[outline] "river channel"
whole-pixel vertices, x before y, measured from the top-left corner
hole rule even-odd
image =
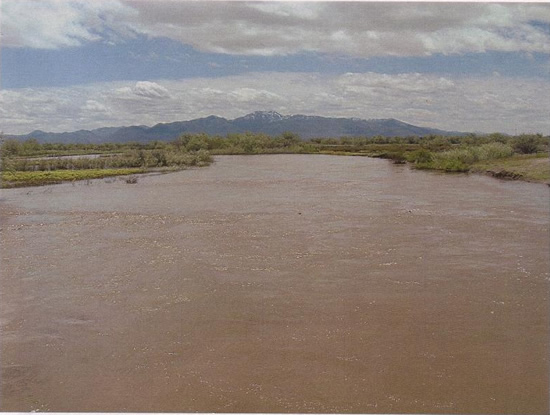
[[[1,411],[140,412],[414,413],[549,413],[549,187],[539,184],[500,181],[486,176],[424,172],[372,158],[310,155],[267,155],[263,156],[220,156],[212,166],[162,175],[141,176],[135,185],[115,178],[40,187],[2,190],[0,202],[1,235],[0,258]]]

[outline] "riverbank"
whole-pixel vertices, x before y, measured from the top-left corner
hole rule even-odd
[[[550,157],[546,154],[542,153],[527,155],[517,155],[510,157],[499,159],[488,160],[481,162],[476,162],[469,166],[465,166],[459,170],[447,170],[433,166],[417,165],[413,162],[408,162],[405,158],[389,156],[373,154],[346,152],[337,152],[325,151],[321,154],[332,155],[359,156],[381,158],[392,160],[395,164],[402,164],[409,163],[411,167],[426,170],[436,170],[449,172],[485,174],[498,179],[507,180],[514,180],[546,184],[550,185]]]
[[[476,163],[472,168],[472,172],[479,173],[483,173],[498,178],[510,180],[517,180],[550,184],[550,160],[547,154],[537,154],[533,155],[520,155],[513,157]]]
[[[41,144],[31,140],[22,144],[7,140],[2,147],[2,187],[29,186],[118,175],[149,172],[153,169],[172,170],[184,169],[191,166],[206,166],[212,162],[212,155],[311,154],[362,156],[388,159],[397,164],[407,163],[415,169],[434,170],[446,172],[470,172],[487,174],[500,179],[550,183],[549,139],[540,135],[525,135],[514,137],[495,135],[476,137],[422,137],[395,138],[378,137],[367,139],[354,138],[301,140],[295,135],[286,132],[279,137],[269,137],[262,134],[245,133],[211,137],[205,134],[186,134],[172,142],[105,144],[92,145],[76,144],[63,145]],[[123,169],[135,169],[129,173]]]
[[[2,172],[1,181],[2,188],[40,186],[52,184],[58,184],[63,182],[72,181],[88,180],[116,176],[124,176],[133,175],[146,172],[146,170],[137,168],[131,169],[97,169],[75,170],[34,171],[10,171]]]
[[[201,167],[209,165],[213,160],[211,155],[205,150],[191,151],[183,151],[171,145],[145,145],[133,144],[114,146],[93,146],[88,149],[89,153],[82,153],[83,149],[69,147],[65,149],[51,150],[48,156],[43,155],[46,151],[44,147],[48,148],[47,144],[42,145],[35,143],[33,151],[6,152],[4,143],[2,155],[2,168],[0,184],[1,188],[36,186],[95,179],[114,176],[124,176],[155,172],[168,172],[186,169],[192,167]],[[127,179],[129,183],[135,183],[135,177]],[[70,154],[80,150],[81,154]]]

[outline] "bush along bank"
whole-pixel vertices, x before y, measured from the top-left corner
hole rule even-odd
[[[531,153],[526,153],[512,145],[496,142],[475,146],[467,146],[435,153],[423,150],[412,152],[406,155],[407,160],[417,169],[429,169],[450,172],[467,172],[484,173],[500,179],[513,180],[523,180],[528,181],[550,183],[550,163],[547,150],[541,146],[533,149]]]
[[[3,143],[1,159],[2,166],[1,187],[13,187],[34,186],[60,183],[66,181],[85,180],[113,176],[145,173],[153,171],[172,171],[185,169],[191,167],[200,167],[209,165],[214,159],[207,150],[200,149],[194,152],[179,148],[171,143],[136,144],[114,145],[64,145],[54,146],[46,144],[42,145],[35,142],[29,147],[26,142],[20,144],[9,140]]]
[[[550,168],[548,162],[549,138],[539,134],[533,135],[508,136],[500,134],[456,136],[452,137],[432,135],[425,137],[365,137],[319,138],[304,142],[295,134],[287,132],[275,137],[259,133],[232,133],[225,136],[212,136],[202,133],[186,133],[172,142],[84,144],[41,144],[32,139],[22,142],[7,139],[2,146],[2,172],[25,172],[91,170],[110,170],[136,168],[144,172],[155,170],[171,171],[194,166],[208,166],[212,161],[212,155],[246,154],[323,154],[369,156],[389,159],[398,164],[409,163],[415,168],[448,172],[485,172],[501,178],[550,182]],[[3,174],[5,186],[9,186],[13,176]],[[28,179],[29,186],[37,181]]]

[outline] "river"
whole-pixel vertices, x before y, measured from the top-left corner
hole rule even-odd
[[[268,155],[264,156],[221,156],[209,167],[162,175],[141,176],[135,185],[116,178],[41,187],[2,190],[0,202],[1,236],[0,257],[1,411],[167,412],[464,413],[549,413],[549,193],[546,185],[500,181],[486,176],[425,172],[371,158],[305,155]]]

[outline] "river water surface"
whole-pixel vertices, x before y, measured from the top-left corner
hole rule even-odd
[[[1,388],[0,409],[4,411],[166,412],[507,413],[548,413],[549,281],[549,194],[545,185],[502,181],[478,175],[446,175],[418,171],[370,158],[302,155],[220,156],[211,167],[139,178],[137,185],[113,179],[1,191]]]

